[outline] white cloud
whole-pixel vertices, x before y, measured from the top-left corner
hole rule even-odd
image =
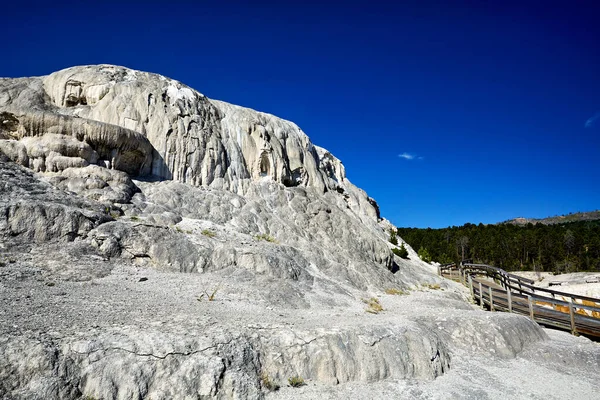
[[[419,160],[423,160],[425,158],[421,156],[419,156],[405,152],[401,154],[398,154],[398,157],[401,158],[408,160],[415,160],[415,159]]]
[[[589,128],[593,127],[598,119],[600,119],[600,112],[597,112],[596,114],[588,119],[585,124],[585,128]]]

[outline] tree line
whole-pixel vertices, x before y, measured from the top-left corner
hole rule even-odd
[[[442,229],[398,228],[395,234],[402,238],[417,251],[421,257],[442,263],[459,262],[465,259],[469,259],[476,263],[483,263],[496,266],[507,270],[529,270],[562,273],[581,271],[600,271],[600,220],[594,220],[551,225],[537,224],[518,225],[510,224],[487,225],[481,224],[477,225],[468,223],[462,226],[454,226]]]

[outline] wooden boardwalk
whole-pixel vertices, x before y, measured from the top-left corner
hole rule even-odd
[[[439,267],[440,275],[453,279],[458,280],[470,288],[471,296],[481,307],[494,311],[505,311],[525,315],[541,325],[569,331],[574,334],[581,334],[596,340],[600,340],[600,299],[576,295],[533,286],[533,281],[507,272],[501,269],[482,264],[447,264]]]

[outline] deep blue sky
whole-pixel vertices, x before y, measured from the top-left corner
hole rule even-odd
[[[209,1],[180,2],[176,5],[149,1],[130,2],[110,0],[95,6],[86,1],[41,3],[20,1],[2,5],[0,77],[43,75],[73,65],[108,63],[159,73],[179,80],[208,96],[274,114],[296,122],[316,144],[328,149],[345,163],[349,179],[379,202],[383,215],[398,226],[441,227],[466,223],[493,223],[519,216],[540,217],[600,208],[600,6],[597,2],[423,1],[400,2],[359,1]]]

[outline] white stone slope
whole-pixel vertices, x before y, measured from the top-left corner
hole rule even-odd
[[[314,397],[347,398],[384,398],[403,396],[409,386],[412,398],[440,398],[454,381],[464,386],[453,398],[501,398],[488,384],[478,385],[472,374],[481,373],[488,382],[503,375],[490,365],[509,365],[517,370],[539,363],[538,376],[564,360],[569,369],[553,377],[568,383],[585,347],[587,366],[600,367],[600,351],[594,343],[554,339],[525,317],[486,313],[472,308],[462,287],[435,277],[435,269],[419,260],[410,245],[408,261],[393,255],[388,241],[391,224],[380,217],[376,202],[346,178],[343,164],[326,150],[314,145],[294,123],[263,113],[213,100],[180,83],[158,75],[107,65],[68,68],[42,78],[0,79],[0,399],[124,399]],[[270,392],[265,377],[283,386],[295,374],[308,380],[308,387]],[[578,398],[584,398],[600,389],[592,376],[581,372]],[[533,390],[537,383],[526,381],[524,391],[515,395],[553,397],[553,388]],[[553,350],[549,359],[540,358],[536,351]],[[366,305],[378,299],[384,311]]]
[[[146,258],[161,268],[188,271],[247,264],[252,269],[270,270],[274,264],[243,246],[243,239],[261,234],[280,242],[275,259],[294,258],[294,268],[327,270],[333,268],[355,285],[367,287],[374,278],[378,285],[390,278],[387,270],[397,271],[398,266],[385,239],[388,234],[378,225],[379,211],[375,202],[348,181],[342,163],[324,149],[315,146],[295,124],[267,114],[209,99],[181,83],[156,75],[108,65],[69,68],[41,78],[2,81],[0,148],[12,161],[44,174],[53,185],[105,203],[108,207],[128,203],[141,185],[145,189],[133,199],[134,207],[119,207],[118,211],[150,214],[144,236],[158,235],[162,240],[143,240],[120,221],[106,225],[90,235],[93,243],[109,256],[122,255],[124,250],[134,258]],[[232,225],[233,230],[244,235],[240,243],[229,241],[217,247],[210,238],[201,236],[192,242],[177,239],[167,240],[161,228],[171,226],[191,215],[192,219]],[[133,184],[127,175],[159,182]],[[372,262],[384,268],[378,273],[370,273]],[[291,255],[300,248],[304,254]]]

